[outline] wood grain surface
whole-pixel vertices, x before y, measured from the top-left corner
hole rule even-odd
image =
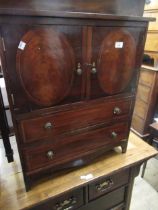
[[[95,125],[108,122],[112,120],[116,121],[122,117],[129,116],[133,97],[128,97],[130,98],[125,98],[117,100],[118,99],[105,100],[101,103],[93,104],[89,104],[89,106],[84,106],[76,108],[75,110],[63,111],[62,110],[54,114],[50,114],[46,116],[41,116],[37,115],[31,119],[25,119],[18,122],[20,131],[22,136],[21,140],[25,143],[47,139],[49,137],[53,138],[61,135],[65,133],[70,133],[74,131],[79,129],[88,128]],[[51,123],[52,127],[48,129],[44,127],[47,123]],[[120,113],[116,114],[114,111],[116,107],[120,109]]]
[[[49,106],[55,104],[59,102],[67,95],[70,90],[73,81],[75,65],[75,57],[74,52],[70,44],[64,34],[53,30],[53,27],[46,27],[42,29],[35,29],[27,32],[22,38],[20,42],[21,43],[25,44],[25,49],[21,49],[18,47],[16,64],[17,68],[18,75],[20,79],[21,84],[28,97],[34,102],[39,105]]]
[[[98,77],[100,84],[101,88],[108,94],[115,94],[120,92],[124,90],[127,86],[133,75],[134,71],[135,62],[136,48],[136,43],[133,36],[125,29],[114,29],[104,37],[100,49],[100,51],[97,62],[98,72]],[[120,47],[116,47],[117,43],[121,43],[123,45]]]

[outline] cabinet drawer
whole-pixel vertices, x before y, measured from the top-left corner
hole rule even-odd
[[[123,207],[125,196],[126,191],[126,187],[122,187],[118,189],[104,195],[99,198],[88,203],[87,205],[80,208],[78,209],[81,210],[88,210],[86,209],[95,210],[117,210],[115,209],[119,210],[124,209]]]
[[[145,121],[146,120],[142,119],[135,114],[133,115],[132,124],[132,128],[138,132],[142,135],[143,135],[145,127]]]
[[[107,121],[112,119],[116,119],[120,116],[123,116],[128,115],[131,107],[131,99],[122,99],[124,100],[106,101],[102,102],[98,104],[92,104],[88,106],[83,106],[70,111],[60,112],[52,115],[39,117],[32,119],[26,120],[22,120],[20,123],[20,131],[24,142],[30,142],[49,137],[53,137],[54,139],[54,136],[61,135],[65,133],[69,133],[74,131],[74,130],[83,128],[100,123],[103,123]]]
[[[154,71],[146,70],[141,70],[140,75],[139,83],[147,86],[150,87],[154,84],[153,83],[155,76],[155,72]]]
[[[141,118],[141,119],[145,119],[146,117],[147,112],[148,108],[148,104],[144,102],[137,98],[135,105],[134,111],[134,115],[135,114]]]
[[[71,136],[64,137],[59,139],[58,138],[49,145],[47,144],[43,144],[40,146],[34,146],[34,148],[29,149],[27,148],[23,151],[24,155],[25,160],[26,158],[27,171],[47,166],[54,166],[58,164],[62,164],[66,162],[77,160],[79,157],[81,160],[84,155],[92,154],[100,149],[107,148],[111,148],[119,144],[121,140],[124,140],[128,138],[128,126],[127,119],[125,119],[125,122],[114,124],[114,125],[103,128],[96,129],[91,131],[84,132],[80,134]]]
[[[92,200],[104,194],[105,194],[110,191],[114,190],[114,189],[122,186],[128,183],[129,175],[129,169],[127,169],[122,172],[122,171],[116,174],[105,177],[89,185],[89,200]]]
[[[142,102],[148,103],[150,100],[149,101],[150,97],[151,88],[147,86],[139,84],[137,92],[137,99],[144,101]]]
[[[44,203],[37,205],[34,207],[29,208],[29,210],[63,210],[70,209],[72,210],[77,209],[82,206],[84,205],[84,194],[83,187],[82,189],[74,190],[76,191],[69,192],[61,196],[54,199],[50,199],[50,200],[44,202]]]

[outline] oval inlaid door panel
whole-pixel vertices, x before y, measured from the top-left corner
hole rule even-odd
[[[109,33],[104,39],[101,45],[98,61],[97,60],[98,68],[98,79],[101,87],[105,93],[110,94],[114,94],[118,93],[122,91],[126,88],[130,81],[132,77],[134,70],[135,62],[136,44],[134,39],[131,34],[127,31],[122,29],[123,30],[114,30]]]
[[[38,105],[45,106],[50,106],[56,104],[66,97],[71,87],[73,80],[73,73],[75,66],[75,58],[73,50],[70,44],[65,36],[61,33],[56,31],[52,28],[43,28],[31,30],[24,35],[18,47],[16,63],[17,65],[17,72],[19,76],[22,85],[29,99],[33,102]]]

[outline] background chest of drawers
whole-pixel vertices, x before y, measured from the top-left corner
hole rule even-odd
[[[135,98],[135,94],[144,46],[147,28],[149,19],[140,17],[120,17],[119,14],[125,10],[115,11],[116,15],[107,15],[96,13],[96,14],[84,12],[62,12],[51,11],[47,4],[47,10],[33,8],[29,10],[30,5],[25,2],[16,6],[6,2],[6,8],[1,9],[1,53],[2,67],[4,71],[13,118],[24,175],[25,182],[28,190],[32,180],[44,173],[51,172],[83,165],[116,146],[122,146],[122,152],[126,152],[129,131]],[[108,14],[110,12],[109,7],[113,10],[117,6],[106,2],[105,5]],[[137,15],[141,15],[143,0],[133,6],[140,8]],[[130,1],[126,1],[125,7],[129,6],[132,9]],[[98,5],[98,13],[101,5],[95,2],[94,7]],[[26,8],[22,10],[18,7],[24,6],[25,4]],[[55,6],[57,2],[53,1]]]
[[[149,134],[149,126],[153,121],[154,116],[158,114],[157,108],[158,104],[158,90],[157,92],[158,86],[158,1],[154,0],[147,0],[146,3],[144,10],[144,16],[149,17],[155,17],[156,21],[155,22],[151,22],[149,25],[146,42],[145,47],[143,65],[141,69],[140,77],[139,81],[135,107],[133,117],[132,124],[132,128],[139,136],[144,137],[148,136]]]
[[[156,109],[156,106],[158,102],[158,71],[157,69],[152,67],[142,66],[140,74],[140,77],[137,92],[136,101],[133,116],[132,123],[132,127],[133,131],[137,133],[140,136],[145,138],[146,137],[149,135],[149,125],[152,123]]]

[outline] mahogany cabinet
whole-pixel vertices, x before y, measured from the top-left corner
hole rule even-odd
[[[126,151],[131,120],[135,98],[136,89],[146,36],[147,27],[149,19],[140,17],[127,17],[102,14],[66,12],[51,12],[41,11],[26,15],[13,15],[13,9],[8,15],[8,9],[4,15],[4,10],[0,20],[1,42],[1,59],[8,92],[20,155],[26,187],[27,190],[37,177],[45,174],[54,173],[61,170],[81,166],[91,161],[96,157],[117,146],[121,146],[123,154]]]

